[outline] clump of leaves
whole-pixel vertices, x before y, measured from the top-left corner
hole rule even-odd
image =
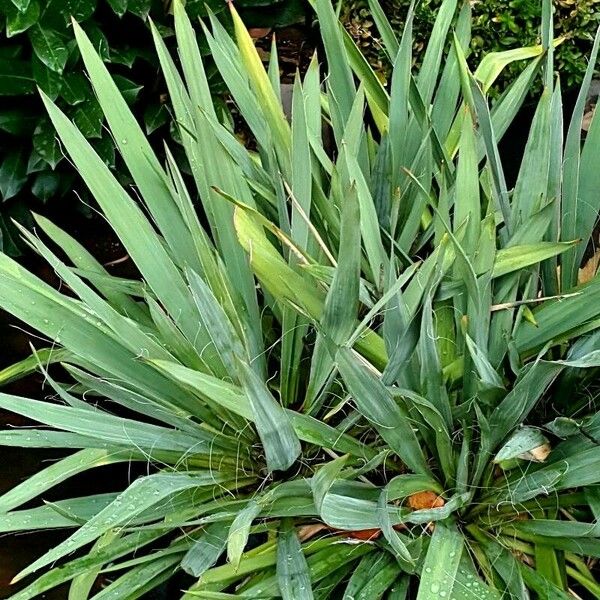
[[[41,424],[37,427],[2,431],[0,441],[6,445],[73,449],[73,453],[0,496],[0,530],[7,532],[62,527],[74,531],[15,577],[37,577],[12,598],[24,600],[70,580],[72,597],[86,598],[99,573],[107,585],[92,598],[137,598],[181,570],[192,577],[182,598],[467,598],[570,598],[570,589],[599,596],[591,560],[599,557],[600,413],[590,414],[584,388],[600,363],[600,277],[578,284],[578,270],[598,214],[600,119],[594,119],[583,145],[580,128],[600,40],[598,36],[566,139],[562,135],[561,89],[554,77],[550,2],[545,3],[541,45],[487,56],[472,74],[463,57],[469,45],[470,5],[444,0],[418,73],[413,71],[411,17],[398,40],[377,4],[374,17],[395,67],[389,90],[380,82],[341,25],[327,0],[315,1],[328,65],[323,77],[317,59],[294,85],[291,120],[286,119],[280,101],[276,50],[266,71],[234,8],[235,40],[211,14],[206,33],[213,58],[257,144],[250,151],[233,135],[227,116],[214,109],[195,36],[180,3],[174,6],[181,72],[155,30],[156,46],[196,186],[188,186],[170,152],[161,166],[87,35],[75,25],[79,48],[102,109],[143,203],[142,208],[116,180],[76,126],[46,95],[43,100],[62,143],[141,273],[139,282],[111,277],[79,243],[45,219],[38,218],[39,229],[68,256],[66,263],[41,239],[24,231],[28,243],[51,263],[69,293],[56,292],[5,255],[0,257],[0,305],[51,340],[53,345],[2,376],[8,378],[38,365],[57,395],[53,403],[0,394],[0,406]],[[31,508],[22,507],[68,477],[103,465],[131,461],[149,464],[149,472],[121,492],[71,498]],[[515,189],[508,191],[496,147],[537,76],[545,82]],[[517,58],[530,61],[520,77],[490,106],[486,94],[506,65]],[[60,360],[73,382],[57,382],[47,365]],[[323,125],[331,129],[332,147],[323,146]]]
[[[539,25],[543,4],[537,0],[517,0],[510,2],[494,0],[483,0],[472,3],[473,17],[469,60],[477,65],[486,53],[539,43]],[[553,5],[555,16],[555,36],[567,39],[570,43],[562,44],[556,50],[555,62],[561,76],[563,87],[573,91],[582,83],[587,67],[587,59],[593,45],[593,33],[600,23],[599,0],[557,0]],[[341,7],[341,19],[376,71],[384,75],[389,74],[391,66],[374,20],[369,0],[346,0]],[[419,53],[425,45],[441,4],[441,0],[423,0],[415,7],[414,32],[414,49]],[[411,0],[382,0],[382,6],[395,33],[402,31]],[[495,94],[503,91],[522,71],[522,63],[516,62],[507,67],[494,87]],[[542,89],[538,84],[531,91],[537,93]]]
[[[134,112],[144,123],[145,131],[152,139],[165,134],[171,121],[167,105],[163,101],[164,87],[157,75],[159,68],[147,19],[152,18],[170,47],[174,37],[170,2],[147,0],[1,0],[0,5],[0,23],[5,30],[0,36],[0,201],[0,249],[15,256],[20,252],[18,233],[9,221],[16,216],[22,222],[29,222],[25,209],[62,197],[71,190],[74,178],[73,170],[66,163],[54,131],[35,88],[40,87],[75,123],[103,159],[117,174],[124,185],[128,183],[126,173],[115,154],[114,144],[104,125],[103,112],[84,73],[70,19],[75,18],[86,32],[103,61],[110,65],[117,85]],[[254,21],[262,25],[286,24],[304,17],[301,3],[294,0],[244,0],[240,4]],[[206,5],[229,21],[225,2],[218,0],[191,0],[185,5],[191,19],[206,15]],[[201,36],[199,25],[195,32]]]
[[[144,22],[151,9],[159,21],[164,21],[165,13],[163,6],[153,8],[151,0],[120,1],[112,2],[89,0],[78,2],[35,0],[5,0],[0,5],[0,19],[5,30],[0,40],[0,197],[4,207],[0,217],[4,252],[18,254],[17,233],[10,224],[13,208],[26,195],[40,203],[66,194],[73,182],[72,169],[66,167],[56,135],[39,99],[36,88],[40,88],[63,109],[92,143],[96,150],[112,168],[115,164],[114,146],[110,137],[103,129],[103,114],[89,82],[82,71],[81,62],[70,21],[71,16],[77,19],[86,31],[103,60],[119,70],[115,80],[129,104],[135,104],[144,85],[152,82],[155,70],[150,65],[155,59],[151,47],[151,37]],[[165,106],[161,106],[156,92],[147,98],[147,131],[151,132],[154,126],[166,123],[169,116]]]

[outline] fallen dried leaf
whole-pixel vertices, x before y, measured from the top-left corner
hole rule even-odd
[[[412,509],[417,510],[436,508],[440,508],[446,504],[443,498],[434,492],[430,491],[422,491],[409,496],[408,500],[408,504]]]
[[[550,444],[543,444],[519,456],[519,458],[535,462],[544,462],[550,453],[551,452],[551,448]]]
[[[349,531],[345,532],[348,537],[359,540],[367,541],[379,538],[382,533],[380,529],[364,529],[366,530],[353,531]]]
[[[586,263],[579,271],[578,278],[578,282],[581,284],[589,282],[595,275],[598,270],[600,263],[600,250],[598,250]]]

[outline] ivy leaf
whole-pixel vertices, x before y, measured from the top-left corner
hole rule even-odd
[[[127,12],[128,6],[128,0],[108,0],[108,3],[111,7],[114,13],[121,17]]]
[[[63,85],[61,91],[62,98],[70,105],[76,105],[82,102],[87,98],[92,98],[92,93],[91,88],[85,76],[79,72],[74,72],[65,75]]]
[[[102,109],[95,98],[91,98],[79,104],[73,116],[74,122],[81,132],[87,138],[100,138],[102,129],[103,115]]]
[[[43,171],[36,176],[31,189],[34,196],[44,202],[55,196],[59,188],[61,178],[59,174],[51,171]]]
[[[30,0],[11,0],[13,5],[21,12],[24,13],[27,9],[30,3]]]
[[[108,40],[100,28],[93,22],[88,22],[84,28],[85,31],[97,52],[104,62],[110,62],[110,48]]]
[[[134,103],[139,93],[143,87],[142,85],[139,85],[132,81],[127,78],[120,75],[115,75],[113,78],[123,97],[128,104]]]
[[[19,148],[8,153],[0,166],[0,194],[5,201],[15,196],[23,187],[27,180],[26,165],[23,149]]]
[[[55,130],[48,120],[43,120],[37,127],[33,137],[33,146],[38,155],[44,159],[50,166],[54,170],[57,164],[62,160],[63,156],[57,139]]]
[[[47,168],[47,163],[34,149],[30,154],[27,165],[26,170],[27,176],[44,170]]]
[[[38,21],[40,14],[40,5],[37,0],[33,0],[24,12],[14,9],[9,11],[7,15],[6,26],[6,35],[8,39],[16,35],[25,32]]]
[[[38,116],[33,114],[29,110],[17,109],[6,109],[0,112],[0,130],[4,131],[13,135],[29,135],[33,130],[38,119]]]
[[[110,135],[106,134],[100,138],[93,140],[92,145],[97,153],[109,168],[115,168],[115,145],[113,140]]]
[[[53,100],[57,98],[61,90],[64,80],[61,74],[49,69],[41,60],[34,55],[32,58],[32,68],[33,76],[38,86]]]
[[[152,133],[157,129],[165,124],[169,121],[169,114],[166,105],[159,103],[155,103],[148,106],[144,114],[144,120],[146,132],[148,135]]]
[[[129,0],[128,5],[128,11],[145,20],[147,19],[151,6],[153,0]]]
[[[124,65],[130,69],[138,58],[145,60],[152,65],[154,61],[154,57],[149,48],[131,47],[113,47],[111,49],[111,62]]]
[[[55,31],[43,28],[39,23],[28,29],[28,35],[36,55],[49,69],[61,74],[68,58],[69,52],[64,38]]]
[[[33,94],[35,90],[34,80],[31,74],[31,66],[29,62],[20,60],[10,59],[0,59],[0,96],[17,96],[29,94]]]
[[[64,3],[64,7],[61,12],[68,18],[72,17],[80,23],[90,18],[96,9],[96,0],[66,0]]]
[[[191,19],[202,18],[208,16],[209,12],[207,8],[214,13],[217,14],[226,9],[226,3],[223,3],[218,0],[191,0],[186,3],[186,11]]]

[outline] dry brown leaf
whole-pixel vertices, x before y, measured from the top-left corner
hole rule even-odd
[[[524,458],[525,460],[529,460],[535,462],[544,462],[550,453],[551,452],[551,448],[550,444],[546,443],[539,446],[527,452],[520,456],[520,458]]]
[[[440,508],[446,504],[443,498],[434,492],[430,491],[422,491],[409,496],[408,500],[408,504],[412,509],[417,510],[436,508]]]
[[[581,284],[585,283],[591,280],[595,275],[597,271],[600,264],[600,249],[595,252],[595,253],[586,263],[579,271],[578,278],[578,282]]]
[[[359,540],[366,541],[377,539],[382,533],[380,529],[364,529],[366,530],[352,531],[346,531],[345,533],[348,537]]]
[[[326,525],[322,523],[314,523],[316,524],[311,524],[299,528],[298,533],[298,538],[303,542],[310,539],[320,532],[324,530],[329,530],[330,528]]]

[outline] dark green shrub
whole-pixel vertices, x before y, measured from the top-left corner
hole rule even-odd
[[[70,20],[71,15],[78,19],[90,36],[105,62],[111,63],[119,74],[119,85],[131,105],[138,102],[142,91],[151,82],[156,70],[152,65],[155,59],[148,50],[151,37],[144,22],[151,11],[158,21],[164,20],[164,9],[161,1],[153,5],[151,0],[13,0],[1,0],[0,15],[3,30],[0,34],[0,194],[3,204],[1,222],[5,250],[17,252],[6,217],[26,212],[20,199],[33,197],[42,203],[71,189],[73,178],[69,170],[63,168],[63,155],[36,92],[37,86],[60,104],[69,116],[80,128],[108,164],[114,167],[115,157],[113,142],[103,127],[103,116],[87,79],[82,72],[79,53],[74,42]],[[166,109],[160,107],[158,94],[147,93],[145,98],[147,129],[149,133],[167,119]]]
[[[148,25],[148,16],[152,19],[168,43],[174,41],[169,1],[157,0],[0,0],[0,202],[0,249],[16,255],[19,251],[9,216],[26,222],[30,208],[71,191],[74,178],[71,169],[65,167],[65,160],[36,90],[37,85],[65,111],[107,163],[120,174],[124,171],[115,161],[114,143],[103,125],[102,112],[83,71],[70,20],[71,15],[81,24],[105,62],[111,64],[111,71],[117,75],[117,84],[137,116],[144,121],[146,133],[151,135],[171,121],[165,105],[164,87],[157,75],[159,69]],[[251,16],[247,20],[269,25],[293,22],[303,13],[303,2],[295,0],[246,0],[240,4]],[[193,20],[206,15],[206,4],[216,13],[221,13],[226,6],[225,0],[190,0],[185,8]],[[154,136],[160,145],[165,132],[159,132]],[[268,15],[261,7],[269,4]]]
[[[480,0],[472,3],[473,18],[472,25],[471,57],[473,64],[478,64],[482,56],[492,51],[499,51],[538,43],[542,3],[538,0]],[[556,49],[556,68],[560,71],[562,83],[565,88],[572,88],[580,83],[585,72],[588,56],[592,46],[594,32],[600,23],[600,0],[553,0],[554,10],[555,32],[557,37],[563,36],[567,39]],[[347,28],[370,58],[372,63],[385,73],[388,67],[379,43],[367,0],[346,0],[342,8],[342,16]],[[441,0],[422,0],[417,6],[415,16],[415,46],[418,51],[426,42],[440,5]],[[384,0],[382,4],[387,16],[396,30],[401,31],[411,0]],[[504,73],[498,84],[498,88],[503,88],[505,82],[510,82],[525,66],[521,63],[514,63]]]

